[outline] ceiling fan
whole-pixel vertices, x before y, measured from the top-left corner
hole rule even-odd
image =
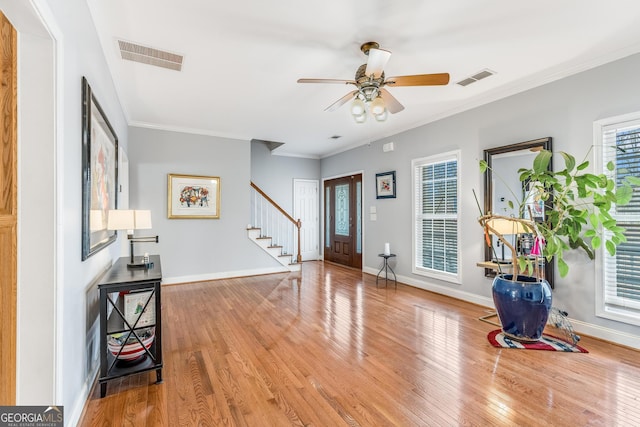
[[[342,97],[325,109],[325,111],[333,111],[352,99],[351,112],[356,122],[361,123],[366,120],[366,107],[379,122],[387,119],[387,111],[392,114],[402,111],[405,107],[384,87],[446,85],[449,81],[449,73],[409,75],[385,78],[384,68],[390,57],[392,52],[379,48],[378,42],[367,42],[360,47],[361,51],[368,56],[368,61],[357,69],[354,80],[304,78],[298,79],[297,83],[315,83],[352,84],[357,88]]]

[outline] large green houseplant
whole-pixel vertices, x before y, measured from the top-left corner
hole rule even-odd
[[[576,249],[583,250],[592,260],[597,249],[603,245],[611,256],[615,255],[617,246],[626,241],[625,230],[617,224],[612,212],[615,207],[628,204],[634,195],[634,187],[640,185],[640,178],[628,175],[625,170],[617,170],[612,162],[606,165],[607,173],[598,174],[587,172],[590,163],[587,159],[577,164],[575,157],[565,152],[557,153],[564,159],[564,169],[557,171],[548,170],[553,156],[550,151],[540,150],[530,167],[517,170],[524,195],[520,198],[512,190],[513,200],[507,202],[511,209],[516,209],[519,217],[507,217],[488,212],[480,217],[479,221],[484,229],[487,244],[492,245],[490,234],[494,235],[512,251],[512,274],[499,274],[494,281],[493,290],[494,301],[505,333],[513,338],[533,342],[541,337],[551,305],[551,292],[538,266],[544,265],[543,259],[556,261],[561,278],[567,275],[569,267],[564,258],[565,251]],[[528,253],[522,253],[506,238],[504,234],[529,235],[534,241],[533,249]],[[516,306],[511,301],[516,294],[529,295],[533,305]],[[541,206],[544,213],[538,220],[532,221],[531,206]],[[512,232],[504,233],[496,224],[506,221],[511,227]],[[497,291],[497,287],[513,286],[505,282],[518,283],[519,288]],[[480,161],[480,171],[485,174],[489,167],[486,161]],[[506,319],[513,313],[527,318],[514,320]],[[499,296],[495,293],[503,291],[507,294]],[[509,305],[506,310],[498,305]]]

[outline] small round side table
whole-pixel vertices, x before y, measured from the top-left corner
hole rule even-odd
[[[393,275],[396,290],[397,288],[397,279],[395,273],[391,267],[388,262],[389,258],[396,257],[396,254],[384,254],[382,253],[377,255],[383,258],[384,262],[382,267],[378,273],[376,277],[376,287],[378,287],[378,281],[380,277],[383,270],[385,271],[385,288],[387,285],[388,279],[388,275],[389,269]]]

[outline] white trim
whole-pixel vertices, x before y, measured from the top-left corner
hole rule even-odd
[[[412,273],[419,275],[457,284],[462,284],[462,280],[461,227],[461,189],[462,153],[460,149],[450,151],[420,158],[412,159],[411,163],[412,191],[412,218],[411,225],[412,247],[411,263]],[[416,226],[418,220],[417,216],[416,197],[417,188],[416,175],[416,168],[431,164],[446,162],[454,159],[457,161],[457,198],[458,208],[455,216],[457,225],[457,256],[458,266],[457,273],[450,273],[416,266],[417,252],[417,245]]]
[[[603,245],[596,250],[595,273],[595,315],[598,317],[616,321],[627,324],[640,326],[640,314],[637,309],[629,308],[605,301],[606,284],[604,279],[606,258],[609,258]],[[633,112],[594,121],[593,126],[593,137],[595,149],[593,154],[594,162],[594,166],[593,173],[598,174],[603,173],[605,168],[604,165],[605,157],[603,151],[604,146],[603,134],[608,127],[613,126],[617,128],[622,128],[630,126],[640,126],[640,112]],[[637,348],[637,343],[634,348]]]
[[[162,285],[182,284],[184,283],[208,281],[214,280],[253,276],[281,273],[290,273],[290,270],[282,266],[280,267],[276,267],[256,269],[231,271],[224,272],[210,273],[198,275],[193,275],[169,277],[163,277],[162,281]]]
[[[53,14],[45,0],[31,0],[31,5],[46,29],[52,41],[54,69],[52,78],[53,94],[55,105],[53,113],[53,124],[55,131],[54,192],[55,190],[54,209],[54,276],[53,280],[55,300],[53,304],[54,316],[54,362],[54,401],[58,404],[63,404],[63,360],[64,354],[62,350],[64,329],[63,318],[64,309],[63,282],[64,248],[62,236],[64,236],[64,225],[63,216],[64,208],[63,192],[61,188],[64,174],[64,116],[64,100],[62,94],[64,94],[64,39],[63,34],[57,24]],[[78,420],[89,392],[87,389],[86,394],[81,394],[76,401],[76,410],[71,412],[68,417],[69,420]]]

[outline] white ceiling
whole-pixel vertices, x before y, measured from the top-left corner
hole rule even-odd
[[[640,51],[640,0],[548,0],[526,1],[504,0],[371,0],[367,1],[243,0],[87,0],[123,107],[129,124],[248,140],[252,138],[286,143],[275,151],[279,154],[310,157],[322,157],[370,142]],[[449,72],[452,80],[447,86],[387,88],[406,108],[381,124],[370,119],[364,125],[353,122],[347,104],[330,113],[322,110],[353,89],[352,85],[296,84],[298,78],[353,79],[357,67],[367,60],[359,48],[366,41],[374,41],[393,53],[384,71],[387,76]],[[180,72],[120,59],[118,39],[184,55],[184,64]],[[464,88],[454,83],[487,68],[498,73]]]

